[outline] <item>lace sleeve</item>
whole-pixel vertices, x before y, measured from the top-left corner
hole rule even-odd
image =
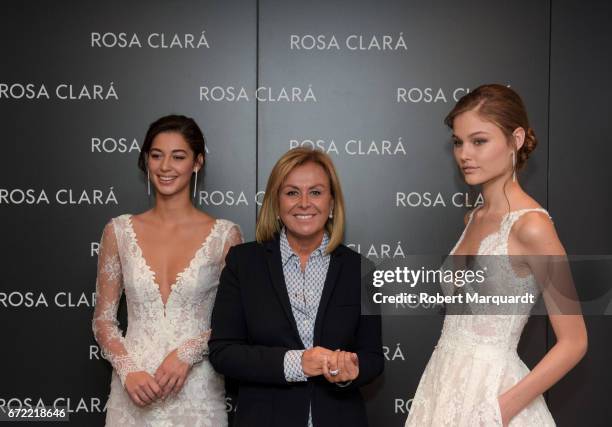
[[[208,341],[212,331],[209,329],[198,336],[190,339],[182,343],[177,350],[177,355],[180,360],[192,366],[202,360],[204,356],[208,354]],[[233,224],[226,233],[224,239],[223,252],[221,258],[221,266],[220,270],[224,269],[226,255],[231,247],[235,245],[243,242],[241,232],[239,228],[236,224]]]
[[[112,222],[109,222],[104,229],[99,249],[96,288],[96,302],[92,325],[94,335],[102,350],[101,355],[109,361],[118,374],[123,385],[127,374],[140,370],[124,346],[124,338],[116,317],[118,306],[123,291],[122,270],[118,250],[117,242]]]
[[[192,366],[197,363],[203,360],[204,355],[208,355],[208,341],[212,331],[209,329],[198,336],[187,340],[180,345],[177,349],[177,355],[180,360]]]
[[[225,266],[225,259],[230,248],[233,246],[243,243],[243,239],[239,225],[233,224],[229,229],[226,234],[223,251],[221,267],[224,268]]]

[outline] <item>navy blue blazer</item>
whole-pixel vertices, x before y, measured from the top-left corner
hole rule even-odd
[[[359,375],[349,386],[342,388],[327,381],[323,376],[311,377],[305,382],[287,382],[284,373],[284,356],[287,350],[304,349],[292,312],[283,274],[279,242],[278,238],[263,243],[251,242],[232,247],[227,254],[225,267],[222,272],[212,316],[212,334],[209,344],[209,360],[219,373],[238,380],[239,390],[234,427],[268,427],[307,426],[309,403],[312,408],[313,424],[317,427],[367,427],[365,407],[359,389],[382,373],[384,362],[382,348],[380,315],[361,315],[361,263],[365,258],[343,245],[338,246],[332,253],[315,323],[314,346],[321,346],[331,350],[340,349],[357,353],[359,360]]]

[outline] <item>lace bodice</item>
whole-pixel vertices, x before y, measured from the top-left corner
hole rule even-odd
[[[489,345],[501,351],[515,351],[523,329],[528,319],[528,312],[533,304],[504,304],[499,306],[478,304],[470,304],[470,315],[446,316],[442,335],[445,342],[472,345]],[[518,276],[510,261],[508,250],[508,240],[512,227],[521,216],[529,212],[542,212],[548,215],[545,209],[523,209],[507,213],[502,219],[499,230],[486,236],[481,242],[477,253],[473,260],[479,269],[486,269],[486,279],[483,285],[466,286],[466,292],[477,292],[482,295],[516,296],[528,293],[536,296],[540,293],[534,275]],[[461,243],[472,221],[474,211],[472,211],[462,235],[451,252],[452,256]],[[444,289],[446,293],[453,293],[454,284]]]
[[[516,351],[521,334],[529,316],[528,312],[529,306],[504,305],[501,310],[493,309],[488,305],[470,304],[466,314],[446,314],[441,336],[422,376],[411,406],[409,416],[406,422],[406,427],[477,427],[502,426],[502,419],[497,397],[513,386],[528,374],[529,370],[519,357]],[[528,212],[534,211],[547,213],[542,209],[525,209],[510,212],[502,219],[499,230],[482,239],[476,255],[468,257],[448,257],[444,267],[460,268],[468,262],[486,269],[486,279],[482,288],[471,287],[457,288],[454,283],[441,284],[445,295],[476,292],[488,295],[519,295],[526,290],[534,295],[539,294],[537,285],[533,276],[520,277],[515,272],[508,255],[508,240],[512,227],[521,216]],[[542,396],[539,396],[511,420],[509,427],[551,427],[555,424]],[[450,254],[453,255],[461,243],[472,221],[473,211],[461,236]]]
[[[192,365],[201,361],[207,350],[207,345],[210,334],[210,318],[217,289],[220,272],[224,265],[225,256],[230,247],[242,241],[238,226],[229,221],[221,219],[216,220],[207,238],[194,255],[187,267],[179,273],[164,306],[154,274],[144,258],[131,222],[131,215],[122,215],[110,221],[104,229],[99,250],[98,271],[96,286],[96,304],[93,321],[94,335],[101,347],[103,356],[112,364],[123,384],[128,373],[138,371],[146,371],[153,374],[169,352],[176,349],[180,359]],[[128,326],[125,338],[119,328],[116,314],[122,292],[125,292],[128,312]]]

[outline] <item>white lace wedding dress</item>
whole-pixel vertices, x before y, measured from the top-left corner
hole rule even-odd
[[[520,314],[490,314],[446,315],[441,336],[421,378],[405,426],[423,427],[428,426],[479,427],[502,426],[501,415],[497,398],[528,374],[529,370],[519,357],[516,350],[523,329],[528,319],[523,306]],[[548,213],[542,209],[526,209],[510,212],[504,217],[499,230],[482,240],[477,255],[496,255],[490,258],[496,270],[487,272],[487,286],[495,288],[489,290],[489,294],[504,294],[517,295],[527,291],[537,295],[538,288],[533,276],[519,277],[515,274],[508,255],[508,238],[513,224],[525,213],[532,211]],[[540,427],[555,426],[554,421],[541,394],[510,421],[509,427],[520,427],[527,426]],[[451,252],[453,254],[462,241],[473,217],[473,211],[459,240]]]
[[[227,425],[224,383],[223,377],[215,372],[207,358],[210,318],[226,253],[230,247],[241,242],[241,235],[238,226],[229,221],[221,219],[216,220],[208,236],[184,270],[178,274],[164,307],[154,273],[148,265],[139,246],[129,215],[122,215],[111,220],[104,229],[99,250],[96,290],[96,304],[93,321],[93,331],[105,357],[113,366],[110,394],[107,405],[106,426],[201,426],[218,427]],[[192,366],[181,392],[141,408],[133,403],[123,386],[127,373],[143,370],[153,375],[164,359],[173,349],[177,349],[178,357]],[[128,326],[125,338],[119,328],[116,316],[120,298],[125,289],[128,314]]]

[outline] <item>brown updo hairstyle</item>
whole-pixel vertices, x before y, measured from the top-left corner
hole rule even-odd
[[[529,122],[524,104],[519,95],[511,88],[498,84],[486,84],[478,87],[461,98],[445,118],[444,123],[452,130],[455,118],[462,113],[473,110],[484,119],[498,126],[506,136],[509,142],[513,131],[521,126],[525,131],[525,138],[524,143],[520,149],[516,151],[516,170],[520,170],[525,164],[531,153],[535,149],[537,142],[533,129],[529,126]]]
[[[205,140],[202,131],[193,119],[182,115],[168,115],[158,119],[151,124],[148,129],[142,146],[138,160],[138,167],[146,176],[147,172],[147,158],[150,152],[153,141],[158,134],[165,132],[175,132],[181,134],[190,147],[194,155],[194,163],[200,153],[204,157],[200,171],[203,171],[205,158]],[[198,173],[198,179],[204,174]]]

